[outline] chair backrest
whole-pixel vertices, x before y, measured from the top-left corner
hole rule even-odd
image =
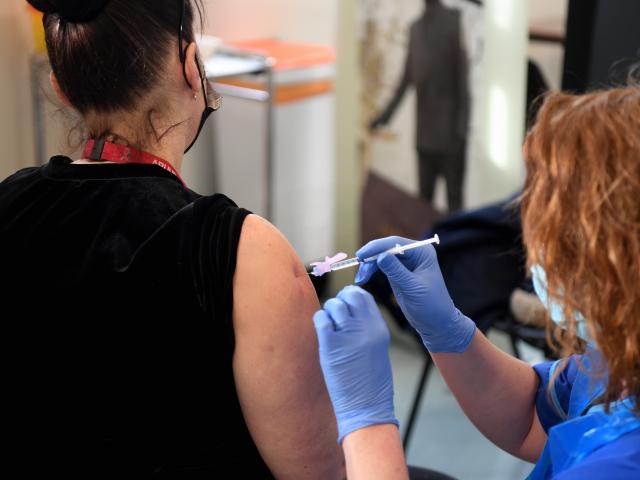
[[[435,221],[444,217],[443,213],[433,208],[429,203],[402,190],[373,172],[369,172],[362,196],[361,210],[362,214],[360,240],[362,245],[372,240],[393,235],[403,236],[407,238],[418,239]]]

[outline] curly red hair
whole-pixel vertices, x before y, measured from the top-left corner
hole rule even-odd
[[[634,86],[596,92],[578,96],[564,93],[550,94],[539,112],[536,124],[528,135],[524,149],[527,175],[522,201],[523,232],[529,265],[540,264],[547,273],[549,296],[564,305],[568,328],[563,332],[549,329],[556,341],[558,350],[564,357],[579,350],[574,312],[580,312],[587,320],[590,332],[607,362],[608,384],[604,400],[606,405],[623,397],[640,398],[640,241],[640,88]]]

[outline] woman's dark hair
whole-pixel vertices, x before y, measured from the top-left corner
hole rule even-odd
[[[89,112],[107,113],[134,107],[160,80],[168,55],[179,55],[177,43],[184,1],[183,41],[182,49],[195,40],[194,23],[196,9],[202,22],[202,9],[201,0],[27,0],[31,5],[45,14],[43,20],[50,63],[62,91],[74,107],[82,114]]]

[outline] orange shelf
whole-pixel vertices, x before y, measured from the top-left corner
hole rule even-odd
[[[257,39],[259,40],[229,42],[225,44],[241,51],[260,55],[271,58],[275,61],[274,69],[277,71],[300,69],[333,63],[336,59],[335,50],[331,47],[320,45],[301,43],[284,42],[276,39]]]

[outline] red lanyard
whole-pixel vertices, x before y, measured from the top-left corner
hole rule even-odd
[[[108,161],[121,164],[145,164],[156,165],[171,173],[186,187],[186,185],[179,174],[171,164],[160,158],[151,154],[129,147],[102,140],[95,140],[91,139],[86,142],[83,154],[84,158],[96,161]]]

